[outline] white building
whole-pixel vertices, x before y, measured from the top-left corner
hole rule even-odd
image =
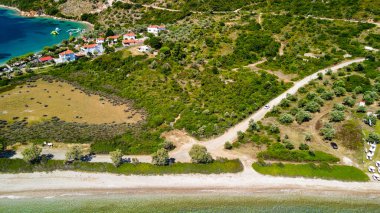
[[[128,33],[124,35],[123,36],[123,40],[135,40],[136,38],[136,34],[132,32],[131,32],[129,33]]]
[[[150,46],[144,45],[138,48],[139,53],[140,52],[150,52],[152,49]]]
[[[112,36],[107,37],[106,41],[108,41],[108,44],[111,45],[117,44],[118,40],[120,36],[116,35]]]
[[[96,44],[103,44],[105,41],[105,39],[103,38],[97,38],[96,40]]]
[[[95,54],[102,54],[104,51],[103,45],[99,44],[87,44],[89,45],[85,45],[81,47],[81,51],[87,55],[88,53]]]
[[[165,31],[166,29],[167,28],[163,25],[160,26],[156,25],[152,25],[147,28],[148,33],[151,33],[157,36],[161,31]]]
[[[59,58],[58,59],[54,59],[55,63],[62,63],[74,61],[76,60],[76,57],[73,51],[69,50],[67,50],[59,54]]]

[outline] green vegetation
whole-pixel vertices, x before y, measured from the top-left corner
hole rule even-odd
[[[336,138],[341,141],[342,141],[343,146],[351,150],[360,150],[362,147],[362,140],[363,136],[362,133],[362,128],[359,122],[358,122],[354,120],[349,120],[344,122],[341,128],[337,131],[337,135]]]
[[[201,145],[196,145],[198,144],[194,145],[193,146],[189,152],[189,154],[191,158],[193,163],[201,164],[205,164],[212,163],[213,161],[213,159],[210,153],[207,152],[207,148]]]
[[[121,165],[122,163],[122,159],[123,155],[121,151],[121,150],[118,149],[114,151],[109,153],[113,164],[117,167]]]
[[[39,160],[41,152],[42,152],[42,148],[34,144],[30,145],[32,146],[26,148],[22,153],[24,161],[30,163],[34,163]]]
[[[82,160],[81,159],[83,155],[83,152],[80,146],[79,145],[75,145],[75,146],[70,147],[66,154],[65,155],[66,161],[69,162]]]
[[[320,130],[320,134],[322,135],[324,140],[332,140],[335,136],[336,132],[335,129],[334,129],[332,124],[328,123],[326,123]]]
[[[334,165],[330,165],[326,163],[322,163],[318,165],[312,163],[306,164],[286,164],[278,163],[269,165],[264,163],[255,163],[251,166],[258,172],[262,174],[268,175],[279,176],[296,177],[317,178],[332,180],[351,181],[355,181],[364,182],[369,180],[368,176],[362,171],[354,167],[350,166]]]
[[[201,72],[197,69],[183,69],[176,59],[178,55],[176,46],[170,47],[170,55],[160,59],[148,59],[144,56],[131,56],[123,57],[123,51],[103,56],[93,61],[79,61],[54,70],[50,73],[55,76],[75,82],[89,89],[116,95],[134,101],[134,106],[146,110],[148,114],[146,124],[139,129],[129,130],[123,135],[112,140],[95,141],[91,147],[94,152],[108,152],[118,148],[124,152],[133,154],[151,153],[158,149],[163,140],[159,138],[160,132],[169,129],[169,125],[180,113],[181,117],[175,124],[175,128],[184,129],[195,136],[202,138],[222,133],[232,125],[238,122],[261,107],[272,98],[290,86],[278,81],[276,77],[263,72],[258,73],[242,70],[238,72],[222,72],[215,75],[211,70],[207,69]],[[231,79],[234,83],[225,84],[220,78]],[[165,71],[164,67],[169,64],[170,70]],[[154,69],[149,65],[156,64]],[[258,93],[264,89],[266,93]]]
[[[274,143],[269,146],[267,150],[265,151],[260,152],[257,156],[262,159],[267,160],[293,161],[296,162],[327,162],[334,163],[339,161],[340,160],[332,155],[319,151],[296,150],[290,150],[280,143]]]
[[[380,6],[377,1],[363,0],[334,0],[328,1],[302,0],[303,1],[295,0],[279,0],[275,1],[259,1],[260,3],[252,7],[259,9],[263,11],[267,11],[276,12],[285,11],[293,15],[310,15],[320,17],[338,18],[347,19],[357,18],[367,20],[365,19],[373,18],[376,20],[380,20],[380,12],[379,8]]]
[[[296,18],[289,15],[263,15],[263,28],[271,32],[283,42],[287,43],[283,56],[276,57],[276,60],[268,60],[268,62],[262,65],[263,68],[271,70],[280,70],[286,73],[294,73],[301,77],[308,75],[318,70],[343,60],[343,54],[348,53],[354,56],[361,56],[365,55],[364,49],[364,45],[359,43],[356,38],[362,34],[365,30],[373,28],[374,24],[359,24],[340,21],[331,21],[300,17]],[[305,56],[305,54],[311,54],[311,57]]]
[[[50,160],[46,161],[44,160],[39,164],[30,164],[20,159],[0,159],[0,173],[41,172],[45,172],[59,170],[65,171],[66,170],[71,171],[94,172],[104,172],[128,175],[153,175],[176,174],[189,174],[193,173],[208,174],[233,173],[241,172],[243,170],[243,166],[239,160],[231,160],[215,161],[209,164],[176,163],[169,166],[158,166],[146,163],[141,163],[135,164],[125,163],[117,167],[110,163],[99,163],[79,162],[75,162],[65,165],[64,161],[56,160]]]
[[[157,152],[152,155],[152,164],[159,166],[165,166],[169,164],[169,158],[168,151],[166,149],[162,148],[158,150],[157,151]]]
[[[8,6],[16,7],[21,10],[24,11],[41,11],[48,15],[56,16],[60,17],[69,18],[71,18],[64,15],[60,12],[59,7],[60,4],[66,2],[63,0],[58,1],[48,0],[0,0],[0,4]],[[97,1],[99,0],[95,0],[93,1]]]

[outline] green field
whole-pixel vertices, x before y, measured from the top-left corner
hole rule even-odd
[[[111,173],[127,175],[153,175],[176,174],[196,174],[194,173],[204,174],[237,173],[243,171],[243,166],[239,160],[216,161],[212,163],[208,164],[177,163],[167,166],[157,166],[147,163],[140,163],[135,165],[130,163],[124,163],[119,168],[110,163],[75,162],[69,165],[65,165],[64,161],[60,160],[51,160],[37,164],[29,164],[20,159],[0,159],[0,173],[21,173],[42,172],[46,172],[58,170],[65,171],[71,171],[92,172]]]
[[[318,165],[312,164],[284,164],[280,163],[269,165],[263,165],[255,162],[252,166],[258,172],[262,174],[276,176],[296,177],[317,178],[325,179],[330,180],[353,181],[358,181],[363,182],[369,180],[368,176],[360,170],[354,167],[350,166],[334,165],[322,164]]]

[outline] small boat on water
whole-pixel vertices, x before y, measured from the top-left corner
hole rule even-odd
[[[62,30],[61,29],[57,27],[57,28],[54,30],[58,32]]]
[[[54,35],[59,35],[59,32],[57,31],[53,31],[49,34],[56,36]]]

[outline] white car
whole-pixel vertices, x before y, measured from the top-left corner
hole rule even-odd
[[[269,105],[265,105],[264,108],[265,109],[270,109],[270,106]]]

